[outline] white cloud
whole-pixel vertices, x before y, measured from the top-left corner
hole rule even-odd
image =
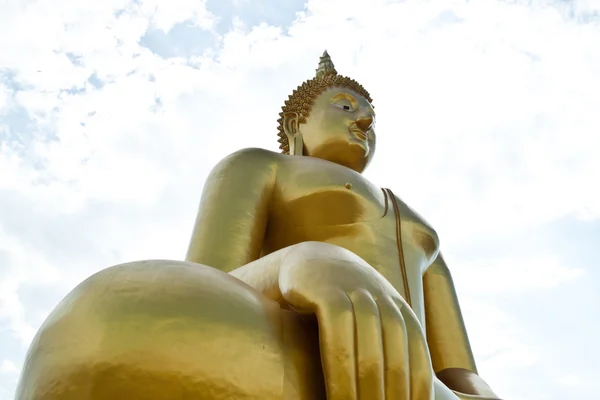
[[[0,365],[0,374],[17,374],[19,371],[16,365],[13,361],[6,359],[5,358]]]
[[[0,225],[0,326],[7,326],[10,334],[19,340],[24,349],[29,345],[37,329],[27,318],[27,311],[19,296],[19,286],[24,283],[32,285],[53,285],[58,281],[60,272],[46,261],[36,250],[27,246],[18,239],[4,232]]]
[[[4,1],[0,23],[0,207],[0,261],[0,323],[21,346],[26,344],[53,302],[85,276],[107,265],[138,258],[182,258],[203,182],[210,167],[228,153],[249,145],[277,150],[275,122],[279,108],[291,90],[313,73],[320,54],[327,47],[339,72],[359,80],[373,95],[378,116],[378,155],[366,175],[376,183],[391,188],[435,225],[449,258],[483,375],[507,398],[539,399],[580,398],[591,390],[585,363],[580,362],[559,380],[552,357],[563,339],[564,331],[546,332],[548,343],[537,345],[534,323],[511,308],[510,296],[562,296],[566,305],[581,314],[582,331],[598,332],[600,327],[588,320],[586,311],[575,307],[578,292],[597,293],[594,266],[573,259],[567,248],[576,239],[568,232],[561,232],[561,245],[552,247],[542,239],[545,228],[560,219],[579,218],[596,225],[600,219],[600,193],[593,184],[599,176],[600,86],[600,26],[588,17],[598,10],[594,2],[507,2],[497,1],[407,2],[372,1],[312,0],[287,14],[297,16],[291,27],[248,22],[241,13],[227,34],[216,33],[215,23],[221,16],[212,12],[205,1],[77,2],[40,0],[30,2]],[[138,43],[149,29],[169,30],[184,22],[216,37],[210,47],[191,56],[164,59]],[[476,242],[485,248],[495,246],[501,238],[517,236],[500,256],[458,252]],[[51,290],[46,304],[27,297],[23,291],[30,287]],[[542,305],[531,302],[521,307],[535,315],[544,311]],[[559,313],[549,324],[569,324],[568,316]]]
[[[461,263],[454,277],[461,281],[463,288],[471,292],[478,291],[485,293],[503,293],[525,292],[543,289],[552,289],[563,283],[582,277],[585,273],[585,269],[569,267],[560,264],[557,259],[547,256],[521,259],[507,258],[496,258],[489,260],[478,260],[468,263]],[[458,260],[450,265],[459,264]]]
[[[11,91],[9,88],[2,84],[1,86],[0,84],[0,110],[4,110],[8,108],[9,106],[9,102],[11,98]]]
[[[575,13],[587,13],[600,12],[600,3],[596,0],[576,0],[572,2]]]
[[[579,376],[572,374],[565,374],[558,379],[559,384],[569,387],[575,387],[581,384],[581,379]]]
[[[209,29],[213,26],[214,21],[214,17],[206,8],[206,0],[175,0],[168,4],[157,0],[152,0],[141,3],[142,12],[151,20],[157,28],[167,31],[174,25],[179,22],[190,20],[200,28]]]

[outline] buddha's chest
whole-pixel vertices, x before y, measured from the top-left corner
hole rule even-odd
[[[418,253],[423,259],[419,256],[411,257],[421,266],[423,260],[428,260],[436,250],[435,233],[422,218],[392,193],[372,184],[361,175],[340,165],[309,157],[292,157],[295,161],[290,165],[286,165],[278,176],[277,184],[271,201],[274,202],[267,229],[267,241],[274,245],[269,247],[274,250],[305,241],[320,241],[340,244],[371,262],[378,264],[378,258],[387,259],[389,254],[395,254],[404,247],[408,248],[408,252]],[[367,257],[367,249],[372,249]]]
[[[359,174],[339,165],[305,157],[300,158],[282,174],[278,173],[278,182],[272,201],[276,203],[270,216],[265,241],[268,253],[295,244],[308,241],[315,241],[331,243],[345,248],[360,256],[372,265],[377,264],[385,264],[388,258],[387,253],[396,252],[396,235],[393,221],[387,218],[389,203],[383,190],[371,184]]]
[[[277,206],[272,209],[277,210],[275,218],[289,227],[340,226],[375,220],[381,218],[385,212],[385,197],[381,189],[373,185],[361,175],[347,168],[321,160],[306,157],[302,157],[302,162],[297,162],[285,169],[282,174],[278,174],[278,182],[273,199]]]

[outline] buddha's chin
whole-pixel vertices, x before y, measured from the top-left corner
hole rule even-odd
[[[346,167],[354,170],[360,173],[365,169],[370,160],[371,151],[368,143],[357,139],[353,140],[352,139],[348,142],[344,142],[340,141],[334,144],[330,143],[326,146],[317,149],[317,151],[306,154],[314,157],[323,159]]]
[[[363,142],[361,143],[355,142],[349,144],[347,149],[340,157],[339,155],[330,161],[335,162],[346,167],[354,170],[360,173],[364,171],[369,162],[369,154],[370,150],[367,144]]]
[[[368,142],[364,141],[365,140],[355,139],[354,138],[350,140],[349,145],[354,156],[359,154],[363,157],[361,158],[366,158],[369,154],[370,150]]]

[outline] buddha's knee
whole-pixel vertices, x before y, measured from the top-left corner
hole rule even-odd
[[[280,346],[277,328],[280,324],[277,306],[234,278],[220,271],[197,264],[171,261],[145,261],[111,267],[92,276],[77,287],[58,305],[45,322],[31,345],[17,394],[17,400],[42,399],[102,399],[109,398],[148,399],[179,398],[202,395],[198,398],[220,398],[219,393],[227,393],[236,398],[272,398],[270,391],[277,391],[264,378],[267,370],[277,374],[281,368]]]

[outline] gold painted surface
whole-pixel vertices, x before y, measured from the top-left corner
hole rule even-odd
[[[212,171],[205,185],[185,262],[160,260],[135,262],[106,269],[89,278],[70,293],[49,316],[30,347],[17,394],[17,400],[160,399],[298,399],[361,400],[498,399],[477,373],[450,273],[440,254],[437,235],[427,222],[390,191],[380,189],[360,175],[375,154],[375,113],[368,94],[356,81],[338,75],[328,55],[323,54],[316,77],[299,87],[283,108],[280,120],[280,142],[285,155],[258,149],[244,149],[222,160]]]

